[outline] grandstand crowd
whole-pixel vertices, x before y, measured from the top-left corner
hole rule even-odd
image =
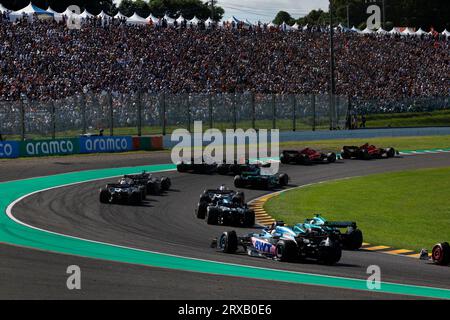
[[[140,89],[150,93],[204,93],[225,92],[286,93],[304,94],[328,92],[329,80],[329,36],[326,32],[306,31],[286,32],[256,28],[251,29],[241,28],[173,28],[126,25],[119,20],[106,25],[97,19],[88,19],[80,30],[69,29],[65,22],[22,20],[11,24],[4,16],[0,20],[0,100],[18,100],[26,97],[32,100],[44,100],[61,98],[89,91],[96,92],[107,91],[125,93]],[[450,92],[450,41],[427,36],[423,37],[410,37],[370,35],[363,36],[351,33],[336,33],[336,93],[362,99],[400,99],[406,97],[437,96],[448,96]]]

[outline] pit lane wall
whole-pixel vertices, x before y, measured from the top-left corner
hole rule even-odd
[[[63,155],[80,154],[114,152],[124,152],[142,150],[161,150],[163,147],[163,141],[162,136],[139,137],[125,136],[93,136],[89,137],[68,138],[60,139],[31,140],[19,141],[0,141],[0,158],[36,157],[45,156]]]

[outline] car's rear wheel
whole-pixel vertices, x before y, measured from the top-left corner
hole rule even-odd
[[[247,210],[246,212],[245,210],[244,217],[243,226],[246,227],[250,227],[254,226],[255,222],[255,212],[252,210]]]
[[[224,164],[217,166],[217,172],[221,175],[227,175],[229,173],[229,169],[228,165]]]
[[[276,246],[275,253],[278,260],[285,262],[291,262],[295,261],[298,257],[298,250],[297,245],[294,241],[290,240],[280,240],[277,244]]]
[[[351,159],[351,154],[348,152],[344,150],[342,150],[341,155],[342,159]]]
[[[245,185],[244,181],[240,175],[236,175],[238,176],[235,176],[234,181],[234,186],[237,188],[243,188]]]
[[[352,250],[356,250],[360,248],[361,248],[363,241],[363,235],[361,230],[359,229],[349,228],[346,233],[344,238],[343,239],[343,245],[345,249]]]
[[[102,189],[100,190],[99,199],[101,203],[109,203],[110,196],[108,190],[106,189]]]
[[[388,158],[392,158],[395,157],[396,152],[394,148],[389,148],[386,150],[386,154]]]
[[[206,211],[206,219],[208,224],[213,225],[217,225],[218,223],[219,213],[218,208],[212,207],[208,207]]]
[[[150,194],[155,195],[159,195],[161,192],[161,186],[160,182],[156,181],[149,181],[147,184],[147,193]]]
[[[280,162],[283,164],[289,164],[291,160],[290,159],[289,155],[281,154],[280,157]]]
[[[289,178],[287,174],[283,173],[281,174],[280,174],[279,178],[279,182],[280,186],[287,186],[289,182]]]
[[[326,265],[334,265],[340,260],[342,253],[341,247],[339,243],[330,239],[326,239],[328,240],[323,240],[319,245],[319,255],[318,260],[322,263]]]
[[[363,160],[369,160],[370,158],[369,152],[366,150],[361,150],[359,153],[359,158]]]
[[[337,157],[335,153],[329,153],[327,156],[327,161],[328,163],[332,163],[336,162],[336,159]]]
[[[223,232],[223,233],[220,238],[218,243],[218,247],[225,253],[227,253],[232,254],[236,252],[238,247],[238,239],[237,235],[235,231],[230,231],[226,232]]]
[[[432,250],[432,258],[433,262],[439,265],[448,265],[450,262],[450,247],[449,243],[445,242],[441,243],[439,243],[434,246]]]
[[[170,189],[171,185],[171,179],[168,177],[162,177],[161,179],[160,186],[161,184],[161,189],[164,191],[166,191]]]
[[[206,214],[207,210],[208,202],[205,202],[201,201],[198,205],[196,213],[197,218],[201,219],[205,219]]]
[[[181,163],[177,165],[177,171],[181,173],[186,172],[187,172],[188,168],[188,167],[185,163]]]

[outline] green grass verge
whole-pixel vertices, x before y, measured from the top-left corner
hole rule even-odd
[[[364,234],[364,240],[372,244],[386,245],[398,248],[419,250],[425,248],[431,249],[436,242],[450,241],[450,168],[419,170],[385,174],[379,174],[318,184],[285,192],[269,200],[264,206],[266,211],[276,219],[282,220],[289,224],[295,224],[315,214],[321,214],[330,220],[356,221]]]

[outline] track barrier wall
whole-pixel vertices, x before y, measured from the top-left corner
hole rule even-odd
[[[36,140],[14,141],[0,141],[0,159],[5,158],[32,157],[79,154],[113,152],[123,152],[143,150],[150,151],[163,149],[163,141],[162,136],[136,137],[128,136],[91,136],[85,137],[61,139],[48,139]]]

